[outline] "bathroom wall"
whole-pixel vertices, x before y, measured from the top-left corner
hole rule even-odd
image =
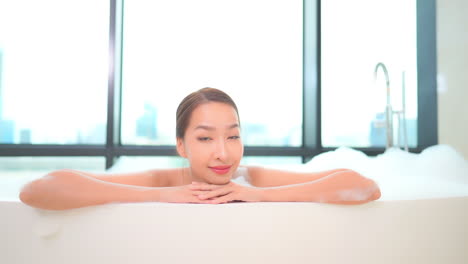
[[[468,1],[464,0],[437,0],[437,50],[438,54],[437,58],[438,62],[438,132],[440,144],[448,144],[456,148],[468,161],[468,31],[465,29],[468,28]]]

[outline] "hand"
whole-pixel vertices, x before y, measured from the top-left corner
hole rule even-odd
[[[200,199],[195,195],[194,195],[192,190],[190,189],[191,185],[183,185],[185,186],[167,187],[161,188],[159,191],[159,201],[161,202],[178,203],[205,203],[205,201]]]
[[[219,185],[196,182],[193,182],[189,185],[193,195],[205,203],[212,204],[216,204],[225,203],[233,201],[237,201],[256,202],[260,201],[260,189],[257,188],[239,185],[231,181],[228,183],[223,185]]]

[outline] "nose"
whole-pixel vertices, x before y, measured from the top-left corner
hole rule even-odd
[[[227,153],[226,142],[223,140],[219,140],[216,145],[215,147],[214,154],[214,158],[222,161],[226,160],[228,154]]]

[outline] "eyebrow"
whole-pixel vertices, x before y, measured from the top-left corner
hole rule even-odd
[[[216,130],[216,128],[212,126],[204,125],[198,125],[194,130],[200,129],[209,130],[207,131],[212,131]],[[240,127],[238,126],[240,125],[236,123],[228,126],[227,125],[227,129],[230,130],[236,128]]]

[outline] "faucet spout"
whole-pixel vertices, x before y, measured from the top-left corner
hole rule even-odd
[[[393,112],[391,104],[390,95],[390,83],[388,71],[385,65],[381,62],[379,62],[375,67],[374,73],[374,77],[375,81],[377,78],[377,74],[380,67],[384,73],[386,81],[386,86],[387,104],[385,108],[386,130],[386,149],[390,148],[394,146],[393,141]]]
[[[390,105],[390,81],[388,71],[384,63],[380,62],[375,66],[374,74],[374,78],[376,81],[379,68],[381,68],[384,74],[386,82],[387,101],[387,105]]]

